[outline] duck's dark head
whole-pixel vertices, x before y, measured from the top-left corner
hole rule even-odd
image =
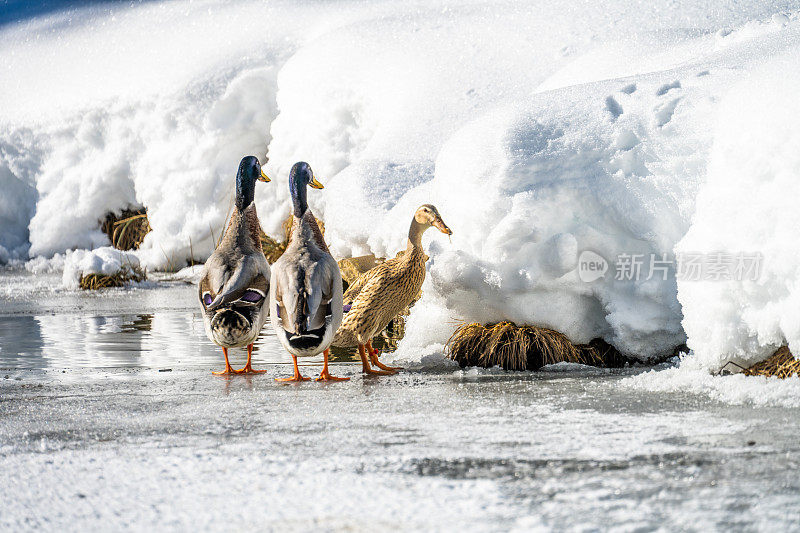
[[[294,209],[294,215],[300,219],[307,209],[307,201],[306,196],[307,186],[317,189],[322,189],[323,185],[316,179],[310,166],[304,162],[298,162],[292,167],[289,177],[290,191],[292,198]]]
[[[239,210],[242,211],[253,202],[255,186],[256,181],[270,182],[270,180],[264,172],[258,159],[253,156],[246,156],[241,160],[236,178],[236,205]]]

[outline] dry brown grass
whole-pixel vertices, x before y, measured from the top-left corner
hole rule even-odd
[[[744,375],[757,376],[777,377],[783,379],[793,376],[800,376],[800,361],[795,359],[787,347],[785,346],[780,348],[771,356],[767,359],[748,368],[743,371]]]
[[[130,282],[140,282],[146,280],[146,272],[138,267],[127,267],[112,275],[92,274],[82,275],[79,284],[80,288],[84,290],[97,290],[115,287],[121,287]]]
[[[262,249],[267,259],[268,263],[272,264],[279,259],[291,242],[291,232],[293,221],[293,217],[291,214],[284,222],[282,226],[284,235],[283,241],[278,241],[261,232],[261,237]],[[325,232],[325,226],[323,220],[316,219],[318,225],[323,235]]]
[[[108,213],[100,226],[102,230],[106,234],[111,242],[113,247],[122,250],[138,249],[145,237],[151,230],[147,216],[146,210],[143,208],[139,210],[125,210],[118,216],[113,213]]]
[[[561,362],[571,362],[595,366],[618,367],[623,366],[628,360],[610,345],[598,339],[587,345],[575,345],[563,334],[554,330],[528,325],[519,326],[511,322],[506,321],[494,324],[469,323],[459,326],[447,342],[446,351],[449,357],[459,363],[462,368],[468,366],[490,367],[499,366],[506,370],[537,370],[546,365]]]

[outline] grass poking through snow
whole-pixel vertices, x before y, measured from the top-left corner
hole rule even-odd
[[[119,216],[112,213],[108,213],[101,225],[101,229],[108,237],[114,248],[125,251],[139,248],[145,237],[151,230],[146,210],[144,208],[137,210],[123,210]]]
[[[788,347],[785,346],[780,348],[771,356],[767,359],[748,368],[743,371],[744,375],[776,377],[783,379],[793,376],[800,376],[800,362],[794,358]]]
[[[131,282],[140,282],[146,280],[146,275],[145,271],[138,267],[125,267],[116,273],[111,275],[95,274],[85,274],[81,276],[79,283],[79,287],[84,290],[97,290],[115,287],[121,287]]]

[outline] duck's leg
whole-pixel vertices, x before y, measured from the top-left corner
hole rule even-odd
[[[390,371],[395,371],[402,370],[404,367],[393,367],[385,365],[380,362],[378,357],[380,353],[372,347],[370,339],[366,345],[369,355],[372,364],[383,370]]]
[[[231,366],[229,362],[227,348],[223,347],[222,348],[225,360],[226,367],[224,371],[212,372],[212,374],[217,375],[230,375],[236,373],[236,372]]]
[[[365,346],[362,344],[358,344],[358,348],[360,357],[362,362],[362,371],[364,374],[379,375],[393,375],[395,372],[387,371],[375,370],[371,368],[369,360],[365,352]]]
[[[247,346],[248,357],[245,367],[240,370],[233,370],[237,374],[256,374],[265,373],[267,370],[256,370],[252,369],[251,364],[251,360],[253,348],[253,344],[252,343]]]
[[[330,374],[328,369],[329,351],[327,348],[323,353],[324,357],[324,366],[322,371],[316,381],[346,381],[351,378],[345,378],[335,377]]]
[[[294,367],[294,373],[293,377],[289,378],[275,378],[275,381],[282,382],[298,382],[307,381],[311,378],[303,377],[300,373],[299,368],[297,364],[297,356],[292,355]]]

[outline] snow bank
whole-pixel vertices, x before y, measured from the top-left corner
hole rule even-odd
[[[721,254],[730,274],[719,279],[679,281],[679,296],[685,316],[683,324],[689,338],[688,345],[703,367],[715,371],[731,360],[745,367],[764,359],[785,343],[794,354],[800,354],[800,241],[797,237],[800,227],[795,211],[800,192],[800,136],[798,92],[800,88],[800,74],[795,67],[800,60],[800,53],[795,51],[769,61],[729,91],[720,105],[707,177],[697,200],[697,212],[692,226],[677,248],[685,253]],[[739,265],[737,258],[741,253],[759,253],[758,262]]]
[[[688,0],[667,11],[656,5],[620,0],[604,5],[550,2],[535,6],[497,2],[285,2],[205,3],[202,12],[184,1],[117,7],[104,5],[42,17],[0,28],[1,69],[0,97],[13,104],[0,111],[0,262],[107,245],[97,221],[109,211],[145,206],[153,229],[136,255],[145,267],[176,270],[208,256],[230,210],[233,174],[243,154],[269,155],[265,169],[276,181],[257,188],[257,204],[263,227],[275,236],[289,209],[284,177],[295,160],[308,160],[327,189],[308,195],[312,208],[326,220],[326,236],[335,255],[392,255],[403,246],[412,211],[421,203],[435,203],[454,233],[452,243],[432,231],[424,238],[431,260],[423,298],[414,308],[400,355],[435,356],[458,322],[512,320],[554,327],[581,343],[599,336],[641,359],[660,358],[685,341],[703,358],[758,353],[780,342],[798,343],[791,307],[796,276],[791,248],[778,249],[793,227],[788,209],[766,216],[743,199],[785,204],[795,159],[789,148],[796,139],[786,108],[795,77],[778,78],[777,56],[800,50],[800,26],[793,2],[731,2],[721,7]],[[771,281],[732,287],[676,280],[674,251],[749,250],[763,242]],[[664,263],[652,272],[647,261],[631,280],[617,271],[621,258],[635,256]],[[763,219],[727,239],[718,234],[756,216]],[[582,257],[605,266],[605,274],[588,278]],[[713,200],[729,194],[736,198],[724,207]],[[759,122],[760,106],[769,111],[769,121]],[[774,88],[780,99],[765,105]]]
[[[92,251],[82,250],[68,251],[64,260],[62,283],[65,288],[77,289],[82,276],[90,274],[113,275],[120,273],[133,273],[135,269],[140,268],[140,262],[135,254],[117,250],[111,247],[101,247]]]

